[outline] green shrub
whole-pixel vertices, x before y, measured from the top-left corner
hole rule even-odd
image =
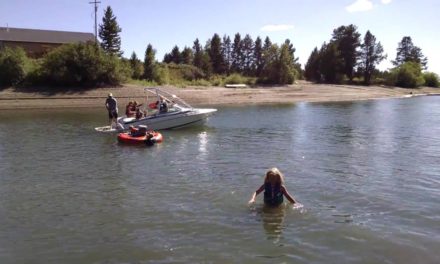
[[[212,86],[216,86],[220,87],[225,85],[225,76],[219,75],[211,75],[209,79],[210,85]]]
[[[206,77],[205,73],[200,69],[192,65],[183,64],[167,63],[159,63],[155,65],[155,71],[153,79],[155,81],[159,84],[169,84],[177,86],[182,86],[191,85],[195,81],[200,80]]]
[[[424,84],[424,81],[422,73],[420,64],[413,62],[407,62],[391,70],[386,79],[388,85],[393,85],[405,88],[415,88],[420,86]]]
[[[23,85],[32,86],[36,86],[44,84],[43,75],[43,71],[42,67],[43,59],[29,59],[28,62],[26,69],[27,67],[27,74],[23,83]]]
[[[282,85],[287,84],[291,84],[295,82],[295,76],[300,74],[293,68],[289,66],[279,62],[274,62],[273,64],[268,67],[266,67],[266,69],[257,81],[258,83],[265,84],[280,84]]]
[[[169,63],[167,65],[169,72],[170,77],[170,81],[173,83],[180,83],[188,81],[191,81],[204,78],[205,76],[204,72],[200,69],[192,65],[182,64]]]
[[[425,86],[432,87],[439,87],[439,77],[436,73],[430,72],[427,72],[423,73],[424,83]]]
[[[388,86],[395,86],[396,84],[397,78],[397,74],[395,69],[391,69],[390,71],[385,71],[383,75],[384,80],[384,84]]]
[[[25,79],[27,71],[29,64],[29,60],[26,55],[23,49],[19,48],[12,49],[10,48],[5,48],[0,50],[0,86],[7,86],[16,85],[20,83]]]
[[[127,83],[133,84],[137,86],[141,86],[150,87],[159,85],[154,81],[151,81],[143,79],[129,79],[128,78]]]
[[[118,85],[125,81],[130,74],[130,69],[128,63],[124,63],[116,56],[104,53],[101,48],[92,43],[77,43],[63,45],[47,54],[44,59],[42,65],[42,77],[46,83],[50,85],[73,86],[91,86]]]
[[[239,74],[235,73],[226,77],[224,83],[227,84],[246,84],[247,82],[247,78]]]
[[[191,81],[204,78],[205,76],[204,72],[198,68],[192,65],[180,64],[182,65],[178,65],[181,67],[182,75],[184,80]]]
[[[170,84],[170,76],[169,69],[167,64],[156,64],[153,71],[153,81],[160,85],[163,85]]]
[[[103,66],[102,71],[98,77],[95,83],[91,83],[92,86],[107,85],[114,85],[116,86],[121,84],[127,80],[131,74],[130,65],[120,59],[115,55],[104,54]]]
[[[195,80],[190,83],[190,85],[195,86],[199,86],[208,87],[213,85],[207,80],[203,79],[197,79],[199,80]]]

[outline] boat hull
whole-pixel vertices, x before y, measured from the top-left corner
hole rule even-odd
[[[139,119],[129,118],[131,119],[122,118],[117,121],[126,129],[132,126],[136,127],[140,125],[146,125],[149,129],[154,130],[173,129],[182,127],[202,122],[206,120],[210,115],[217,111],[216,109],[195,109],[193,110],[181,111],[173,113],[174,112],[159,114]]]
[[[151,130],[156,130],[173,129],[187,126],[203,122],[211,115],[215,113],[218,109],[198,108],[194,108],[183,100],[175,95],[159,89],[160,88],[148,87],[144,89],[147,94],[145,105],[153,111],[150,111],[144,108],[143,112],[140,108],[136,109],[148,115],[137,119],[133,117],[119,117],[114,128],[108,126],[95,128],[96,131],[103,133],[111,133],[127,131],[130,127],[137,127],[142,125],[146,126]],[[152,100],[148,97],[149,94],[154,96]]]

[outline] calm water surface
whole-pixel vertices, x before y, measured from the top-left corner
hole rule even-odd
[[[90,110],[76,110],[0,112],[0,263],[404,263],[440,263],[440,97],[419,98],[341,103],[314,104],[304,103],[286,106],[224,107],[203,126],[164,132],[165,142],[150,148],[126,146],[117,143],[115,136],[96,133],[93,128],[107,123],[106,109]],[[295,210],[291,206],[275,209],[264,208],[260,196],[256,205],[250,207],[246,204],[252,193],[262,183],[265,170],[276,165],[285,175],[286,187],[305,207]]]

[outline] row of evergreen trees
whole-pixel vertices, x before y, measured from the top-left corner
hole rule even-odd
[[[396,58],[392,61],[395,67],[388,72],[381,72],[376,69],[377,65],[387,58],[382,45],[370,31],[366,32],[361,43],[361,35],[358,31],[356,26],[351,24],[347,26],[341,26],[333,30],[332,38],[319,49],[315,47],[306,63],[304,73],[295,55],[295,49],[288,38],[282,45],[273,44],[267,36],[263,42],[259,36],[254,41],[248,33],[243,39],[240,33],[236,33],[233,40],[225,34],[222,38],[216,33],[202,46],[198,38],[194,41],[191,48],[186,46],[181,51],[177,45],[164,56],[162,63],[158,63],[155,58],[155,51],[150,43],[147,47],[143,63],[139,60],[134,52],[129,61],[132,72],[132,78],[153,81],[158,80],[159,72],[169,71],[168,65],[182,65],[178,67],[172,66],[183,72],[183,76],[188,80],[201,79],[208,79],[214,75],[226,75],[237,74],[254,78],[260,83],[289,84],[304,76],[307,80],[325,83],[341,83],[347,80],[352,84],[355,77],[368,86],[375,77],[385,77],[382,83],[407,87],[414,87],[424,85],[438,86],[438,78],[437,74],[426,72],[423,75],[422,70],[426,70],[427,60],[420,48],[413,44],[411,37],[405,36],[398,45]],[[99,33],[102,48],[109,53],[121,56],[119,34],[121,30],[110,7],[107,7]]]
[[[411,37],[405,36],[398,45],[396,59],[392,61],[395,67],[388,72],[380,74],[376,67],[380,63],[387,58],[382,45],[370,31],[367,31],[361,43],[361,34],[357,31],[357,27],[353,25],[347,26],[340,26],[333,31],[332,37],[328,43],[324,42],[320,49],[316,47],[312,52],[305,66],[305,78],[311,81],[323,83],[342,83],[347,79],[352,83],[355,77],[362,80],[364,84],[370,85],[374,74],[385,76],[387,80],[383,81],[387,84],[405,87],[416,87],[424,84],[434,86],[431,81],[423,81],[423,79],[431,79],[437,75],[431,73],[422,74],[422,70],[426,70],[427,59],[423,54],[420,48],[413,44]]]
[[[223,75],[240,74],[247,77],[255,77],[261,83],[269,83],[288,84],[301,77],[302,73],[298,58],[295,58],[295,49],[288,38],[280,47],[270,41],[269,36],[265,38],[264,43],[259,36],[254,42],[250,35],[246,34],[244,38],[241,37],[240,33],[236,33],[233,41],[226,35],[221,38],[216,32],[211,39],[207,40],[204,46],[201,45],[199,39],[194,40],[192,48],[186,47],[181,51],[178,46],[174,46],[171,52],[164,55],[163,64],[191,65],[201,70],[201,78],[209,78],[214,75]],[[156,63],[155,56],[155,51],[150,43],[146,48],[144,63],[144,72],[142,76],[138,71],[134,70],[134,78],[142,77],[149,80],[153,79],[153,69]],[[136,69],[138,69],[140,62],[136,54],[133,52],[130,59],[130,64]]]
[[[259,36],[254,42],[248,33],[243,39],[239,33],[236,33],[233,42],[230,37],[225,35],[222,39],[218,34],[214,34],[212,38],[206,41],[206,45],[202,46],[198,38],[194,42],[192,48],[186,47],[181,51],[178,46],[175,46],[170,53],[165,54],[162,64],[191,65],[197,68],[192,70],[198,74],[192,74],[193,77],[204,78],[209,78],[214,75],[221,75],[240,74],[247,77],[255,77],[261,83],[267,83],[288,84],[293,83],[295,79],[301,78],[302,74],[301,67],[295,55],[295,49],[288,38],[282,45],[273,44],[267,36],[264,43]],[[111,7],[107,7],[103,18],[103,22],[100,26],[99,33],[102,48],[109,53],[121,56],[120,43],[120,39],[119,34],[121,30],[117,23]],[[155,80],[156,70],[165,68],[157,62],[155,58],[156,53],[151,44],[148,44],[145,54],[143,65],[137,55],[133,52],[129,60],[133,72],[132,77],[138,79]]]

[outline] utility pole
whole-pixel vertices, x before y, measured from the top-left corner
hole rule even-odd
[[[94,4],[95,10],[95,41],[96,45],[98,43],[97,38],[97,14],[98,6],[97,4],[102,2],[95,0],[93,2],[89,2],[89,4]]]

